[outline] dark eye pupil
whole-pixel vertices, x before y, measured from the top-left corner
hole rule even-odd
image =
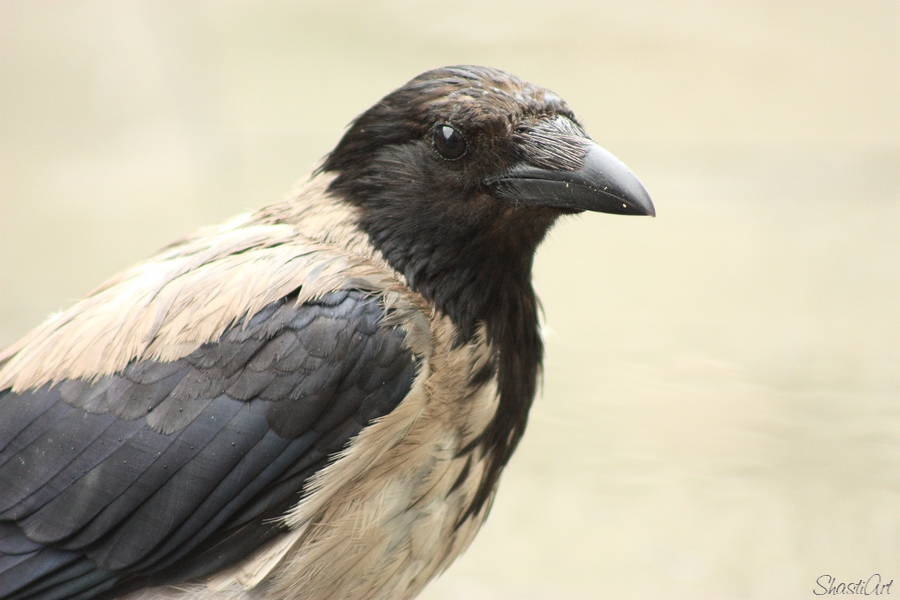
[[[461,157],[466,151],[466,142],[462,135],[455,129],[448,125],[439,124],[435,129],[434,138],[434,143],[437,150],[445,159],[453,160]]]

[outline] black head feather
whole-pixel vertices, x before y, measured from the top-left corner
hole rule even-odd
[[[479,321],[489,321],[496,311],[504,312],[508,294],[529,293],[533,252],[562,210],[545,207],[522,207],[493,195],[488,179],[527,157],[530,163],[557,169],[578,169],[585,152],[581,143],[586,137],[566,104],[555,94],[504,72],[486,68],[465,66],[439,69],[422,74],[392,93],[358,118],[320,169],[337,174],[330,191],[363,209],[361,226],[390,263],[406,277],[411,286],[431,300],[458,324],[466,340],[474,333]],[[466,139],[467,152],[458,160],[447,160],[433,145],[435,127],[452,126]]]

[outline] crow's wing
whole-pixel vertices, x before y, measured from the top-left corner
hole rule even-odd
[[[200,577],[233,563],[284,530],[277,518],[300,499],[305,482],[371,421],[393,410],[409,392],[418,366],[400,327],[381,324],[386,311],[376,296],[352,290],[329,293],[320,299],[297,305],[296,296],[283,298],[229,329],[217,340],[174,362],[134,361],[120,372],[95,381],[69,380],[22,393],[0,391],[0,598],[90,598],[121,589]]]

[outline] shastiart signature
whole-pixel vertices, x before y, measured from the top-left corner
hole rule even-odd
[[[867,579],[854,582],[838,582],[835,577],[827,574],[819,576],[816,581],[817,588],[812,591],[816,595],[860,594],[865,595],[875,595],[890,594],[890,589],[893,583],[893,579],[886,583],[882,583],[882,579],[881,575],[876,573],[872,575]]]

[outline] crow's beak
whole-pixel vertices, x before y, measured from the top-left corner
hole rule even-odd
[[[628,215],[644,215],[655,216],[655,208],[645,188],[628,167],[612,154],[592,141],[585,139],[586,153],[582,167],[576,170],[554,170],[537,167],[525,162],[518,163],[504,172],[490,177],[486,182],[492,188],[494,195],[522,205],[547,206],[579,211],[583,210]]]

